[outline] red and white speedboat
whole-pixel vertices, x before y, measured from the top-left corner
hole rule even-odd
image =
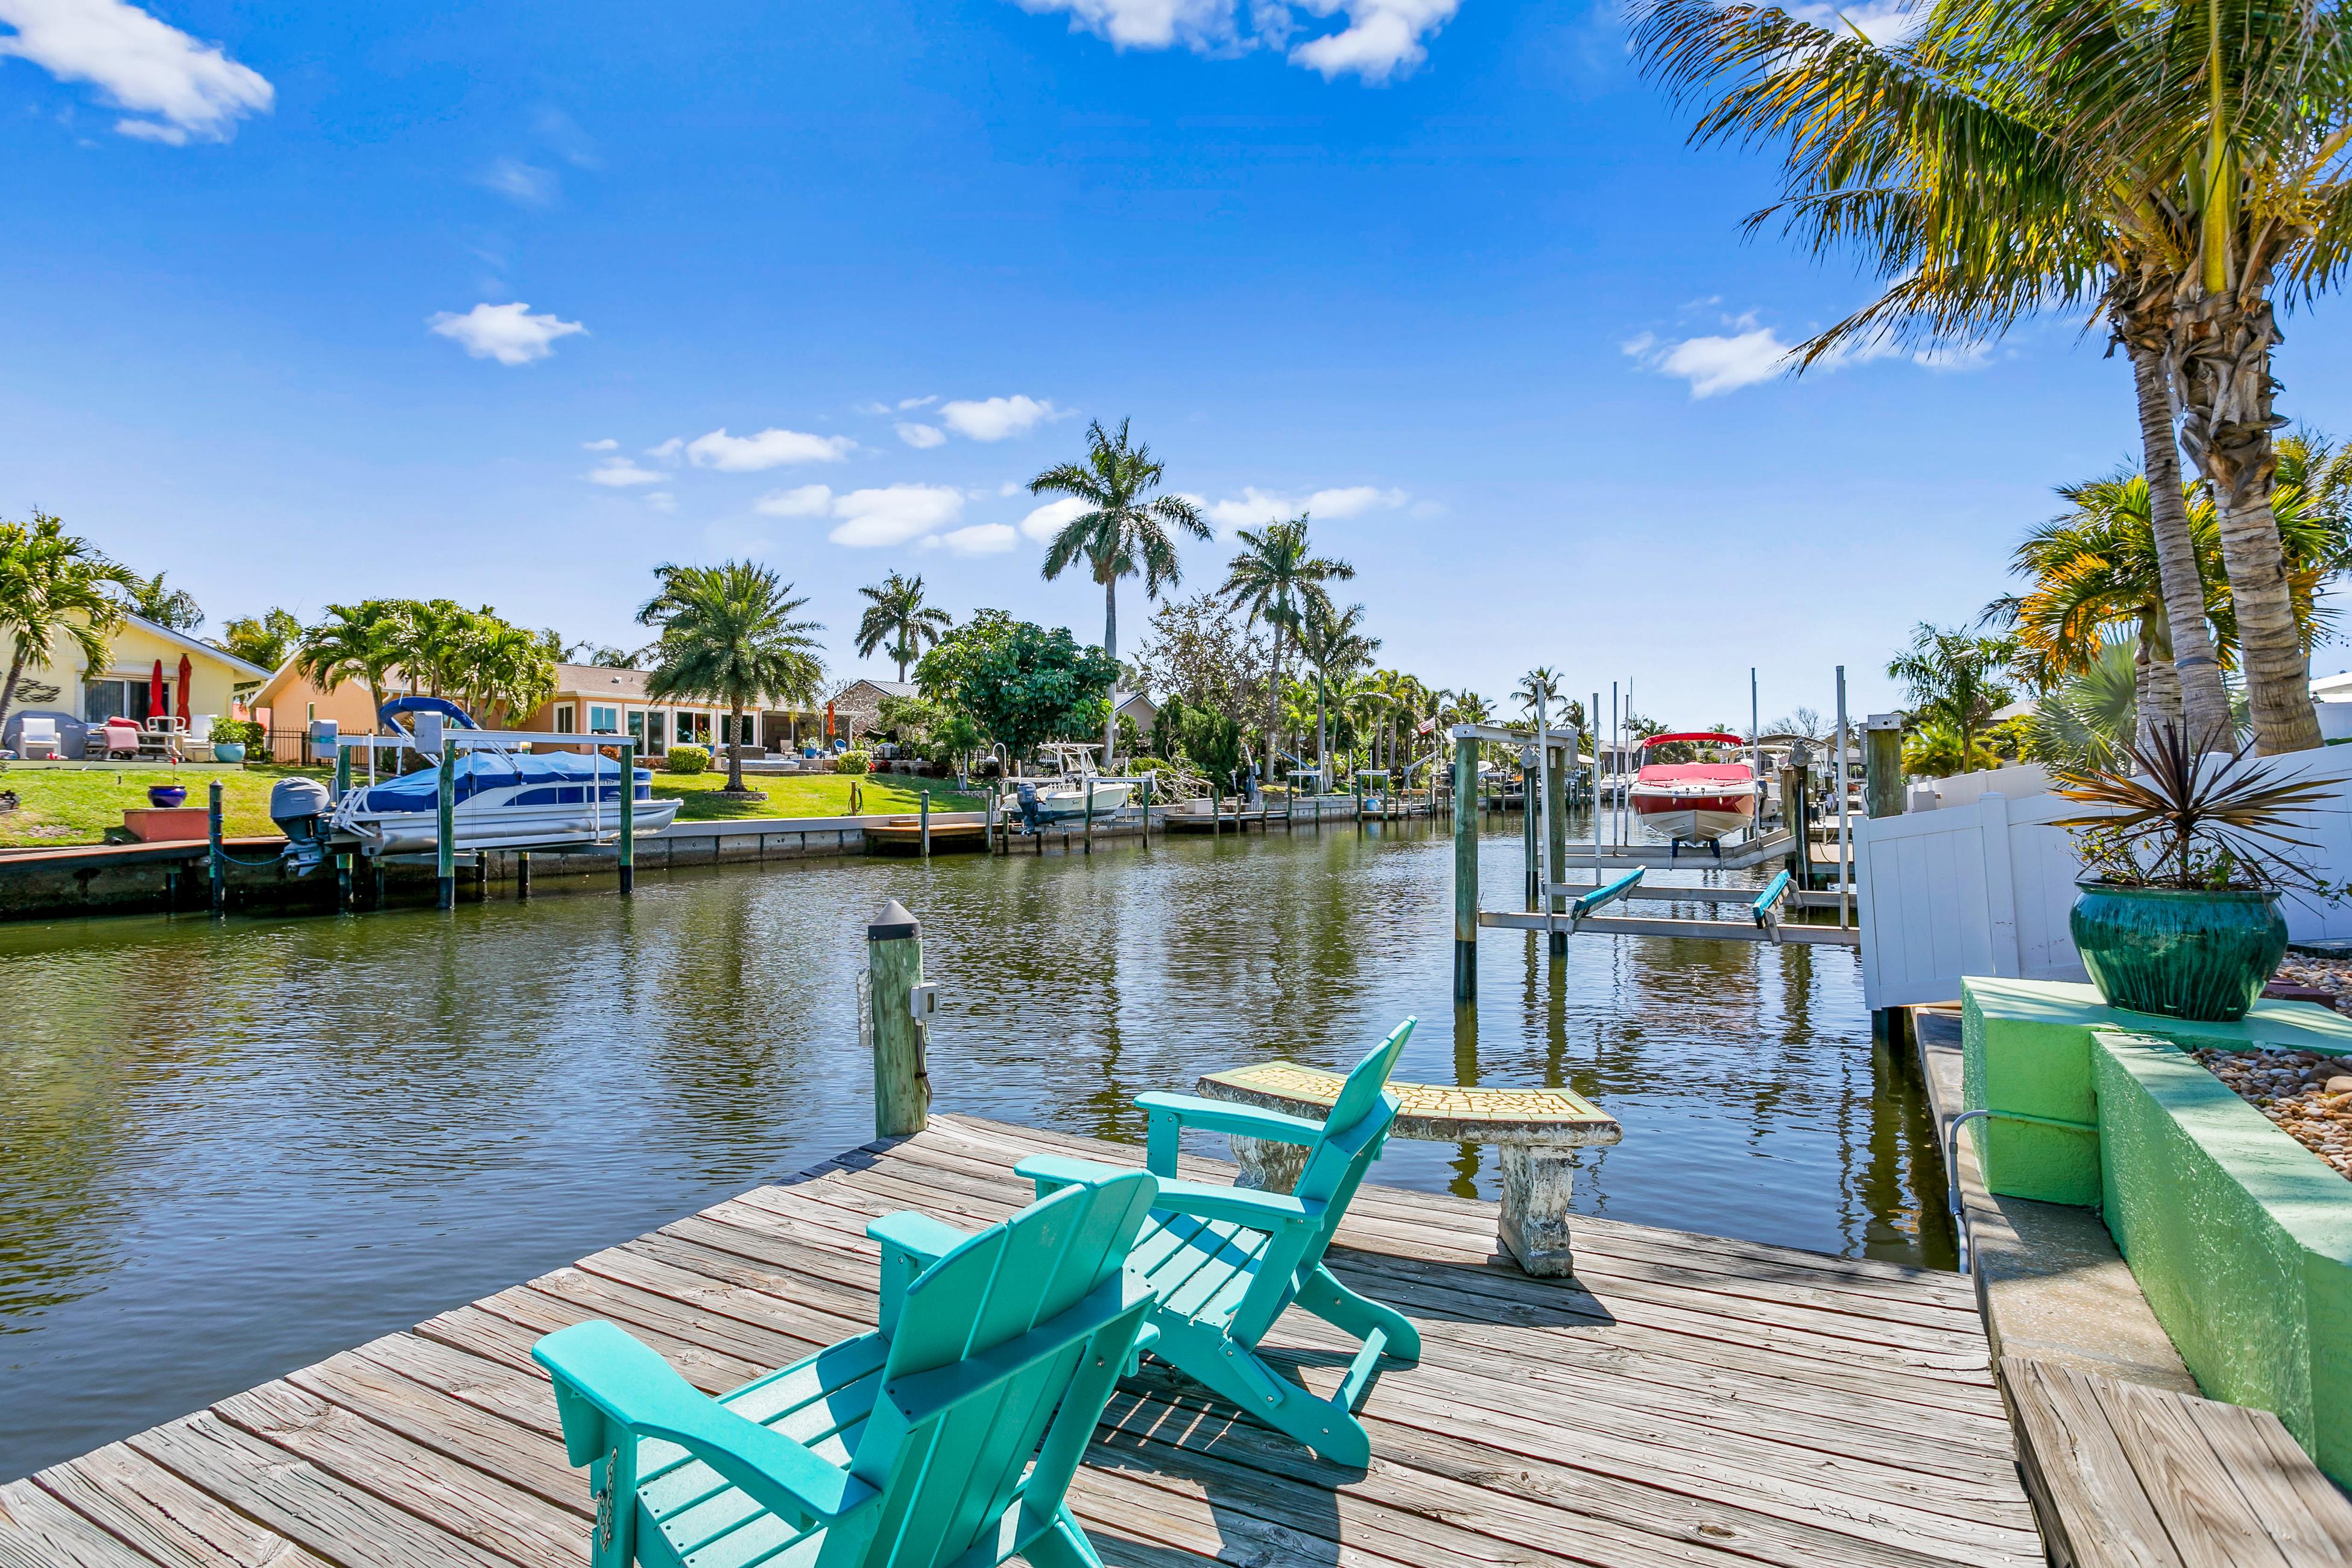
[[[1709,844],[1755,821],[1756,801],[1754,771],[1747,762],[1652,763],[1642,761],[1627,798],[1640,821],[1657,836],[1675,841]],[[1721,732],[1675,732],[1650,736],[1641,742],[1640,757],[1645,760],[1649,748],[1680,742],[1737,748],[1746,744],[1739,737]]]

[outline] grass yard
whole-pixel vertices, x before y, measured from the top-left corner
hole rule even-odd
[[[871,775],[856,779],[835,774],[773,776],[745,775],[746,786],[762,793],[760,799],[738,800],[724,796],[725,772],[718,769],[700,775],[673,775],[656,771],[651,787],[656,798],[681,800],[679,821],[693,821],[849,816],[851,784],[859,784],[862,809],[866,814],[913,812],[919,808],[919,792],[928,787],[934,811],[982,810],[982,796],[958,793],[943,780],[922,780],[904,775]]]
[[[14,792],[19,800],[17,810],[0,814],[0,847],[58,847],[101,843],[106,829],[121,826],[125,807],[146,807],[148,785],[178,784],[187,790],[186,805],[203,807],[210,783],[218,779],[224,785],[225,832],[233,837],[276,834],[267,808],[271,786],[280,778],[299,773],[326,781],[327,771],[273,765],[188,764],[176,769],[150,763],[97,768],[48,767],[17,763],[0,772],[0,792]]]

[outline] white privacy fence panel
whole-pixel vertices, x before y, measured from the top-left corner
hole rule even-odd
[[[1872,1009],[1957,1000],[1962,976],[1975,974],[2044,979],[2085,979],[2067,923],[2082,867],[2066,832],[2048,825],[2087,808],[2047,794],[2014,800],[1990,792],[1969,805],[1853,823],[1865,997]],[[2294,829],[2314,847],[2301,855],[2323,879],[2334,883],[2352,882],[2352,756],[2346,749],[2326,748],[2274,760],[2279,773],[2326,781],[2327,799]],[[2352,900],[2328,904],[2292,896],[2282,904],[2295,940],[2352,940]]]

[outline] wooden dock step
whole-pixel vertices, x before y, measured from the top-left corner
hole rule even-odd
[[[1366,1186],[1328,1258],[1346,1283],[1406,1313],[1424,1339],[1421,1363],[1367,1370],[1361,1407],[1375,1457],[1363,1472],[1332,1467],[1153,1362],[1120,1385],[1069,1498],[1113,1568],[1326,1564],[1360,1568],[1918,1568],[2041,1563],[2042,1557],[1967,1283],[1950,1275],[1594,1219],[1580,1220],[1575,1279],[1533,1280],[1496,1256],[1495,1205]],[[874,1144],[5,1488],[0,1486],[0,1565],[35,1568],[578,1568],[593,1521],[585,1476],[565,1464],[551,1388],[528,1352],[540,1335],[592,1317],[620,1322],[705,1390],[719,1392],[874,1323],[879,1253],[864,1230],[873,1216],[911,1207],[967,1226],[996,1221],[1030,1199],[1013,1162],[1040,1150],[1139,1163],[1139,1148],[942,1115],[917,1137]],[[1351,1341],[1295,1312],[1267,1337],[1268,1352],[1325,1398],[1353,1374]],[[1231,1181],[1233,1166],[1187,1159],[1188,1177]]]

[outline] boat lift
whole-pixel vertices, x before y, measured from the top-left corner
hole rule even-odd
[[[1552,954],[1565,954],[1568,936],[1578,933],[1678,937],[1794,945],[1860,946],[1860,931],[1845,922],[1846,893],[1811,893],[1794,886],[1794,878],[1782,871],[1761,889],[1643,885],[1643,866],[1602,882],[1598,842],[1594,844],[1595,880],[1590,884],[1566,880],[1565,760],[1578,757],[1578,731],[1549,724],[1539,698],[1535,734],[1490,725],[1461,724],[1448,731],[1454,743],[1454,996],[1458,1003],[1475,997],[1478,931],[1488,928],[1545,932]],[[1527,843],[1528,908],[1519,911],[1485,910],[1478,906],[1478,815],[1475,797],[1479,745],[1484,742],[1525,748],[1535,754],[1531,781],[1540,787],[1531,805]],[[1684,918],[1601,912],[1635,900],[1744,907],[1744,919]],[[1817,926],[1786,921],[1785,910],[1812,907],[1841,908],[1840,926]]]

